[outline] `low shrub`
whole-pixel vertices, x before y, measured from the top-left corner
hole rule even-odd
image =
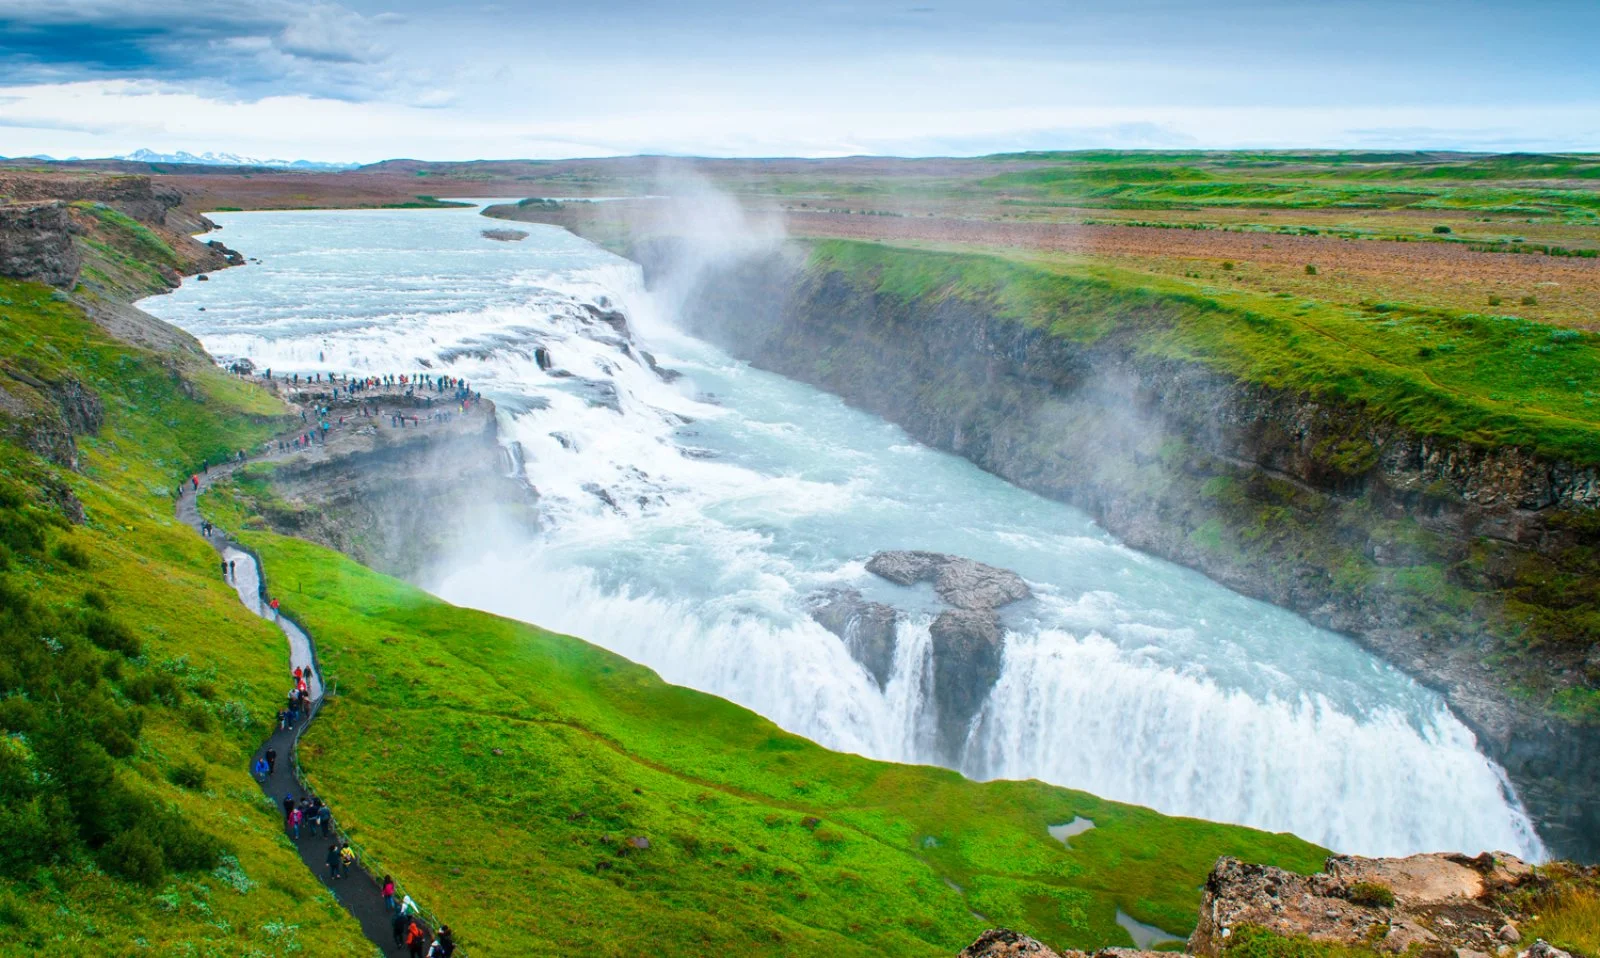
[[[97,610],[93,610],[84,619],[84,634],[95,645],[108,651],[118,652],[129,658],[135,658],[142,653],[142,641],[119,621]]]
[[[54,548],[54,555],[62,562],[76,569],[85,570],[90,567],[90,558],[88,552],[76,543],[69,541],[62,541]]]
[[[204,767],[196,763],[186,762],[179,764],[168,770],[167,777],[170,782],[179,787],[196,791],[202,790],[206,783],[206,771]]]
[[[1392,907],[1395,903],[1395,898],[1391,889],[1383,884],[1368,882],[1357,882],[1349,886],[1346,890],[1346,899],[1355,904],[1377,908],[1385,908]]]

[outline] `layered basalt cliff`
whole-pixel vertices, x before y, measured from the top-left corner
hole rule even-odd
[[[218,241],[201,242],[190,235],[215,229],[215,223],[181,208],[182,197],[176,190],[153,183],[149,177],[10,173],[0,173],[0,276],[38,281],[71,291],[80,287],[112,304],[175,288],[183,276],[243,264],[242,256]]]
[[[431,412],[411,398],[390,396],[355,403],[314,400],[332,406],[330,417],[346,421],[324,443],[291,453],[266,475],[272,495],[257,497],[254,510],[276,531],[309,539],[339,551],[372,568],[412,581],[425,581],[432,570],[467,550],[486,548],[499,536],[527,536],[537,527],[534,490],[513,475],[507,452],[499,441],[494,406],[481,402],[469,412]],[[411,425],[395,427],[390,419],[396,411],[418,419]],[[364,405],[378,413],[364,418],[356,413]]]
[[[1542,459],[1515,447],[1489,447],[1411,433],[1367,410],[1231,377],[1205,365],[1148,352],[1131,329],[1077,341],[1008,315],[992,301],[943,291],[919,297],[880,290],[874,277],[807,261],[805,251],[793,248],[706,268],[680,294],[690,329],[760,366],[820,386],[1009,481],[1082,508],[1132,546],[1192,566],[1236,590],[1301,612],[1320,625],[1345,632],[1440,691],[1511,777],[1553,851],[1586,859],[1600,858],[1600,734],[1592,723],[1560,713],[1563,691],[1600,686],[1600,658],[1584,629],[1581,603],[1600,575],[1600,489],[1595,468]],[[661,243],[631,250],[657,284],[673,277],[679,248]]]
[[[82,254],[72,240],[76,228],[65,203],[51,201],[0,206],[0,276],[37,281],[61,288],[70,286],[76,278],[82,261]]]

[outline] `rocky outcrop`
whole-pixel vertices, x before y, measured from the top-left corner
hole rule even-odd
[[[876,553],[865,565],[868,571],[900,586],[930,581],[941,600],[954,608],[941,611],[930,625],[933,667],[932,698],[937,712],[938,747],[952,763],[959,760],[971,724],[1000,676],[1003,657],[1003,633],[997,611],[1002,606],[1031,596],[1026,583],[1015,573],[961,557],[923,551],[888,551]]]
[[[1158,952],[1121,948],[1106,948],[1091,952],[1075,950],[1057,951],[1026,935],[1007,929],[989,929],[960,953],[957,958],[1092,958],[1173,958],[1173,952]]]
[[[886,685],[892,672],[896,643],[898,612],[893,607],[864,599],[860,592],[852,589],[829,589],[811,598],[811,615],[822,626],[842,639],[853,658],[864,666],[882,688]]]
[[[64,289],[73,286],[83,258],[73,241],[75,227],[65,203],[45,202],[0,207],[0,276],[46,283]]]
[[[526,239],[529,234],[525,231],[508,229],[490,229],[480,231],[483,238],[504,242],[518,242]]]
[[[487,402],[468,415],[401,429],[385,428],[377,418],[350,425],[325,444],[295,455],[270,473],[270,485],[277,498],[257,504],[257,510],[276,531],[307,538],[337,550],[377,570],[416,582],[424,581],[433,569],[457,556],[462,549],[488,547],[501,535],[526,536],[536,531],[535,492],[512,474],[505,449],[499,444],[494,409]],[[336,403],[332,415],[337,418],[342,412]],[[389,398],[386,407],[402,400]]]
[[[97,434],[104,421],[103,407],[98,395],[74,377],[66,376],[46,380],[0,360],[0,419],[22,446],[61,466],[74,470],[79,468],[76,436]]]
[[[929,581],[940,599],[951,608],[939,612],[930,625],[932,668],[931,700],[934,708],[938,747],[950,765],[958,764],[969,727],[1000,676],[1003,657],[1003,633],[997,609],[1032,595],[1025,581],[1014,573],[965,558],[926,551],[885,551],[874,554],[866,564],[866,570],[896,585],[907,586]],[[890,605],[865,599],[857,589],[826,589],[810,597],[811,617],[843,640],[852,657],[866,668],[882,689],[891,678],[896,651],[899,610]]]
[[[1030,597],[1031,593],[1023,579],[1014,573],[965,558],[924,551],[887,551],[876,553],[866,565],[867,571],[900,585],[908,585],[923,581],[931,581],[938,596],[948,604],[964,610],[993,610],[1014,601]]]
[[[1495,853],[1472,858],[1449,854],[1425,854],[1383,860],[1340,855],[1328,859],[1322,872],[1309,876],[1225,857],[1216,863],[1205,884],[1198,922],[1184,953],[1203,958],[1222,958],[1249,937],[1269,936],[1245,948],[1249,955],[1310,952],[1301,942],[1342,947],[1356,953],[1433,956],[1444,958],[1573,958],[1570,954],[1522,931],[1542,911],[1591,900],[1600,881],[1600,872],[1559,862],[1539,871],[1512,856]],[[1083,951],[1057,951],[1025,935],[1006,929],[991,929],[960,953],[959,958],[1088,958]],[[1127,958],[1175,954],[1111,948],[1092,953],[1099,958]]]
[[[1008,929],[990,929],[959,953],[958,958],[1061,958],[1061,954],[1032,938]]]
[[[147,225],[166,227],[185,232],[198,232],[215,226],[203,217],[179,216],[179,220],[169,224],[168,215],[182,204],[182,196],[176,189],[156,182],[144,175],[107,175],[78,172],[64,173],[33,173],[18,171],[2,171],[0,175],[0,196],[15,202],[34,202],[51,200],[96,202],[106,204]]]
[[[694,331],[756,365],[819,386],[906,429],[921,442],[958,454],[1011,483],[1080,507],[1129,545],[1198,569],[1232,589],[1305,614],[1313,622],[1348,634],[1445,695],[1454,711],[1475,731],[1485,752],[1506,768],[1547,843],[1561,855],[1600,860],[1600,726],[1535,704],[1523,689],[1600,688],[1578,610],[1589,595],[1555,585],[1600,583],[1600,519],[1595,519],[1597,469],[1538,459],[1525,451],[1414,435],[1360,408],[1235,379],[1202,364],[1161,357],[1142,349],[1135,333],[1118,330],[1092,343],[1072,341],[1006,315],[984,300],[936,290],[916,299],[883,293],[873,275],[807,267],[803,251],[786,249],[705,270],[687,292],[683,318]],[[670,243],[635,247],[652,283],[675,258]],[[1161,300],[1149,296],[1130,308],[1161,311]],[[1527,655],[1529,634],[1541,634],[1537,654]],[[1451,588],[1419,588],[1419,575]]]
[[[1526,907],[1551,881],[1517,858],[1499,853],[1472,858],[1447,854],[1425,854],[1393,859],[1370,859],[1351,856],[1330,857],[1322,873],[1307,876],[1227,858],[1219,860],[1207,878],[1198,925],[1188,941],[1189,953],[1212,958],[1225,954],[1232,937],[1242,929],[1261,930],[1275,935],[1370,948],[1381,952],[1528,958],[1560,951],[1543,942],[1525,940],[1518,926],[1531,917]],[[1574,872],[1568,878],[1586,884],[1592,880]]]

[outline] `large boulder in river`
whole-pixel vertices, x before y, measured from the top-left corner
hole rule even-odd
[[[1000,675],[1002,663],[1003,633],[996,613],[986,610],[955,609],[941,612],[930,626],[933,661],[933,697],[937,708],[939,736],[944,750],[953,760],[958,760],[971,722],[983,705]]]
[[[1016,573],[962,557],[927,551],[884,551],[874,554],[865,567],[869,572],[906,587],[918,582],[930,581],[941,600],[954,608],[941,612],[930,626],[933,666],[932,696],[937,712],[937,725],[940,749],[951,762],[959,762],[970,724],[983,705],[1000,674],[1003,656],[1003,631],[995,609],[1032,596],[1026,582]]]
[[[867,669],[882,689],[886,685],[892,672],[896,643],[896,625],[898,614],[893,607],[864,599],[860,592],[852,589],[829,589],[812,597],[810,611],[813,619],[843,640],[852,657]]]
[[[1031,593],[1024,580],[1015,573],[962,557],[924,551],[883,551],[875,554],[866,566],[868,571],[897,584],[908,585],[921,581],[931,581],[939,597],[952,606],[970,610],[995,609],[1011,602],[1030,597]]]

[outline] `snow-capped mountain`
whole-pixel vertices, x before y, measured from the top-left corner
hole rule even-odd
[[[231,166],[244,166],[312,170],[343,170],[352,169],[360,165],[351,163],[331,163],[302,160],[260,159],[229,153],[208,151],[198,155],[183,151],[171,153],[160,153],[147,149],[141,149],[115,158],[121,160],[139,162]]]

